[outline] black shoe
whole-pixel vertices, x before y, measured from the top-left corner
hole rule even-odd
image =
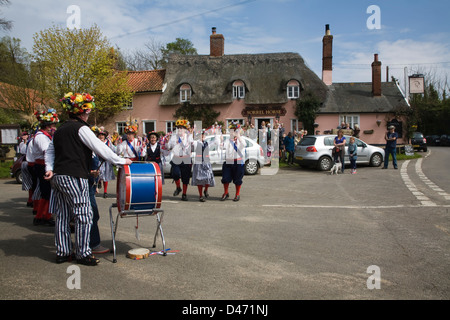
[[[394,169],[398,169],[398,167],[394,167]]]
[[[174,191],[173,195],[176,196],[182,191],[181,187],[176,187],[178,188]]]
[[[182,196],[181,200],[184,201],[188,201],[187,196],[186,194],[182,194]]]
[[[200,202],[205,202],[206,201],[204,197],[202,196],[200,196],[199,199]]]
[[[387,167],[382,167],[382,169],[387,169]]]
[[[26,206],[29,207],[33,207],[33,202],[27,202]]]
[[[236,202],[240,200],[240,195],[239,195],[235,196],[236,197],[232,200]]]
[[[204,194],[205,198],[208,198],[209,196],[208,190],[207,192],[205,189]]]
[[[100,261],[93,256],[91,255],[88,256],[84,257],[80,259],[76,259],[77,263],[90,266],[94,266],[98,264],[99,262]]]
[[[43,224],[43,220],[41,219],[34,218],[33,221],[33,225],[38,226],[38,225],[42,225]]]
[[[55,226],[55,222],[53,218],[51,218],[47,220],[43,220],[42,223],[44,225],[51,226]]]
[[[104,193],[103,198],[107,198],[108,197],[107,193]]]
[[[58,256],[57,254],[56,259],[56,263],[59,264],[66,262],[70,262],[75,258],[73,253],[72,255],[66,256]]]
[[[221,201],[224,201],[229,198],[229,194],[227,193],[228,194],[223,194],[222,199],[221,197]]]

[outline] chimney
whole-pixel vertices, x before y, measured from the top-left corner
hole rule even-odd
[[[332,49],[333,37],[330,33],[329,23],[325,27],[325,34],[323,38],[323,53],[322,76],[322,81],[327,85],[331,85],[332,83]]]
[[[378,60],[378,54],[374,54],[374,60],[372,64],[371,63],[372,69],[372,92],[373,96],[380,96],[382,95],[381,88],[381,67],[382,63]]]
[[[224,38],[222,34],[216,34],[216,27],[212,27],[212,33],[210,37],[210,56],[215,57],[219,57],[224,55]]]

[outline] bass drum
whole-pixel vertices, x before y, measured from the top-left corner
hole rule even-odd
[[[117,205],[119,212],[130,210],[149,210],[161,208],[162,190],[162,174],[158,164],[154,162],[133,162],[132,164],[119,167],[117,185]]]

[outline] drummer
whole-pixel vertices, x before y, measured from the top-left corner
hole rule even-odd
[[[131,159],[124,159],[119,157],[97,138],[87,123],[90,113],[95,108],[94,99],[89,93],[78,94],[68,93],[61,100],[63,109],[68,112],[69,118],[56,132],[45,155],[45,162],[46,168],[45,179],[52,180],[52,212],[56,214],[55,238],[56,252],[56,263],[70,262],[74,253],[78,263],[94,267],[99,261],[93,256],[90,246],[90,237],[93,215],[90,203],[88,181],[92,159],[92,152],[116,165],[132,164]],[[73,252],[70,227],[69,223],[73,217],[75,221],[75,252]]]
[[[162,184],[164,184],[164,175],[162,159],[163,153],[164,152],[161,147],[159,140],[159,135],[157,132],[153,131],[149,132],[147,137],[149,141],[146,152],[147,156],[146,157],[146,161],[156,162],[159,166],[161,173],[162,180]]]
[[[171,161],[172,171],[171,169],[172,177],[176,184],[176,189],[172,195],[177,196],[182,190],[182,200],[187,202],[187,196],[186,194],[189,183],[191,172],[192,163],[191,158],[191,148],[193,140],[191,135],[188,130],[189,122],[183,119],[176,120],[176,133],[172,134],[167,146],[167,149],[173,153],[173,156]],[[183,185],[183,189],[181,189],[180,182],[180,178]]]
[[[138,125],[127,125],[124,130],[125,134],[126,132],[127,139],[117,146],[117,154],[125,158],[128,158],[133,161],[140,161],[141,157],[145,158],[146,152],[145,144],[136,137],[138,129]]]

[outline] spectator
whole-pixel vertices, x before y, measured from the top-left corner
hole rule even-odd
[[[288,163],[289,165],[293,165],[293,158],[295,145],[294,140],[294,136],[293,138],[292,132],[289,132],[287,136],[284,139],[284,143],[286,150],[289,154],[288,159]]]

